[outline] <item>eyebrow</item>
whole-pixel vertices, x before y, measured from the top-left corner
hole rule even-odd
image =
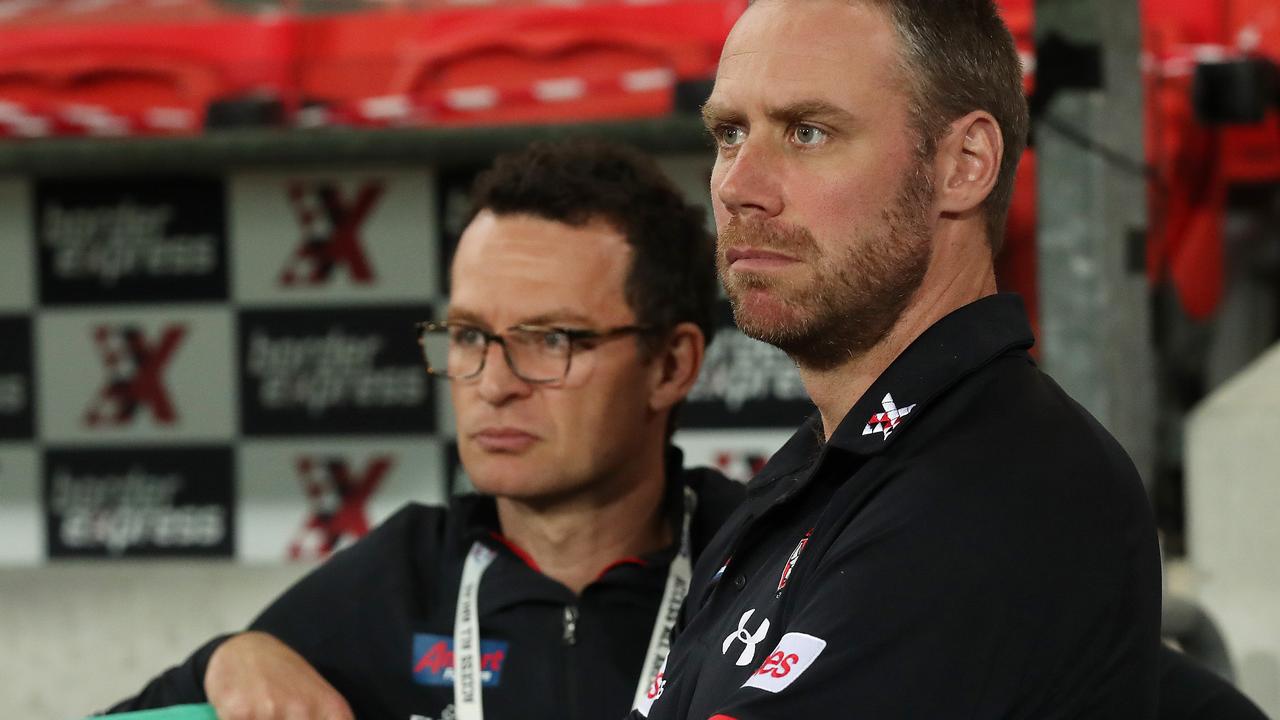
[[[560,308],[529,317],[522,318],[514,325],[525,325],[546,326],[567,324],[593,325],[592,320],[582,313],[566,308]],[[464,322],[487,327],[489,323],[481,318],[480,314],[465,308],[450,306],[446,314],[447,321]]]
[[[813,99],[797,101],[768,109],[765,115],[775,122],[786,125],[817,120],[839,125],[856,125],[857,119],[852,113],[826,101]],[[709,129],[723,123],[742,123],[743,115],[738,111],[709,101],[702,106],[701,112],[704,123]]]
[[[706,101],[701,108],[701,115],[705,126],[710,130],[720,124],[740,122],[742,118],[741,114],[736,111],[710,101]]]
[[[820,100],[802,100],[767,110],[767,115],[774,121],[787,124],[816,120],[828,121],[835,124],[850,125],[856,122],[855,116],[851,113],[826,101]]]

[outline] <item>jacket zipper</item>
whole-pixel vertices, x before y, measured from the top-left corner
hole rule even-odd
[[[576,662],[577,626],[579,615],[579,608],[575,605],[565,605],[563,613],[563,625],[562,644],[565,648],[565,660],[562,669],[565,674],[565,681],[567,712],[565,717],[574,719],[582,717],[578,693],[578,682]]]

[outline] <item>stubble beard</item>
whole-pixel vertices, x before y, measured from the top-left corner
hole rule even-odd
[[[801,368],[819,371],[828,370],[864,355],[888,335],[919,288],[928,269],[932,247],[931,234],[925,214],[934,197],[932,183],[923,163],[904,179],[903,187],[892,205],[884,210],[876,227],[853,231],[838,256],[824,254],[807,227],[772,222],[731,220],[718,236],[717,266],[733,310],[735,322],[745,335],[783,349]],[[803,284],[763,273],[727,271],[726,251],[737,246],[776,251],[795,258],[811,270],[810,278]],[[750,293],[766,293],[773,306],[767,310],[749,300]]]

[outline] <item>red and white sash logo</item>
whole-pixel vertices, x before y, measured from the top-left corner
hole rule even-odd
[[[187,331],[184,325],[170,325],[164,329],[154,343],[149,342],[140,327],[100,325],[94,329],[93,337],[107,374],[106,381],[86,411],[85,424],[91,427],[106,425],[121,426],[132,422],[141,408],[147,408],[158,425],[172,425],[178,420],[177,413],[162,379],[164,371],[172,360]]]
[[[291,559],[320,559],[328,556],[344,542],[357,540],[369,532],[370,524],[366,515],[366,504],[376,491],[393,464],[391,456],[379,456],[372,459],[361,474],[354,473],[346,458],[304,456],[297,459],[297,470],[310,503],[310,513],[290,545],[288,552]]]
[[[826,646],[826,641],[808,634],[794,632],[783,635],[774,651],[769,654],[757,670],[744,682],[743,687],[752,687],[775,693],[782,691],[795,681],[815,662]]]
[[[776,590],[780,591],[786,586],[792,571],[800,556],[806,546],[813,531],[811,527],[798,543],[789,557],[787,562],[784,567]]]
[[[280,283],[285,286],[306,285],[315,286],[327,282],[339,266],[345,267],[354,283],[371,284],[374,280],[374,272],[361,244],[360,229],[385,191],[382,182],[369,182],[362,186],[352,198],[346,199],[337,184],[294,182],[288,188],[289,199],[302,232],[300,244],[288,261],[280,276]]]

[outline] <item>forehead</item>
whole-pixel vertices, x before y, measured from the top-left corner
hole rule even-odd
[[[603,220],[593,220],[579,227],[527,214],[498,215],[486,210],[478,214],[462,235],[452,264],[450,312],[465,311],[497,326],[515,325],[536,318],[544,321],[557,318],[609,322],[630,317],[623,291],[633,252],[622,233]]]
[[[747,105],[766,102],[775,105],[820,101],[837,104],[848,110],[857,110],[888,92],[903,96],[904,89],[898,81],[899,41],[887,12],[868,2],[853,0],[756,0],[741,17],[725,43],[710,104]]]

